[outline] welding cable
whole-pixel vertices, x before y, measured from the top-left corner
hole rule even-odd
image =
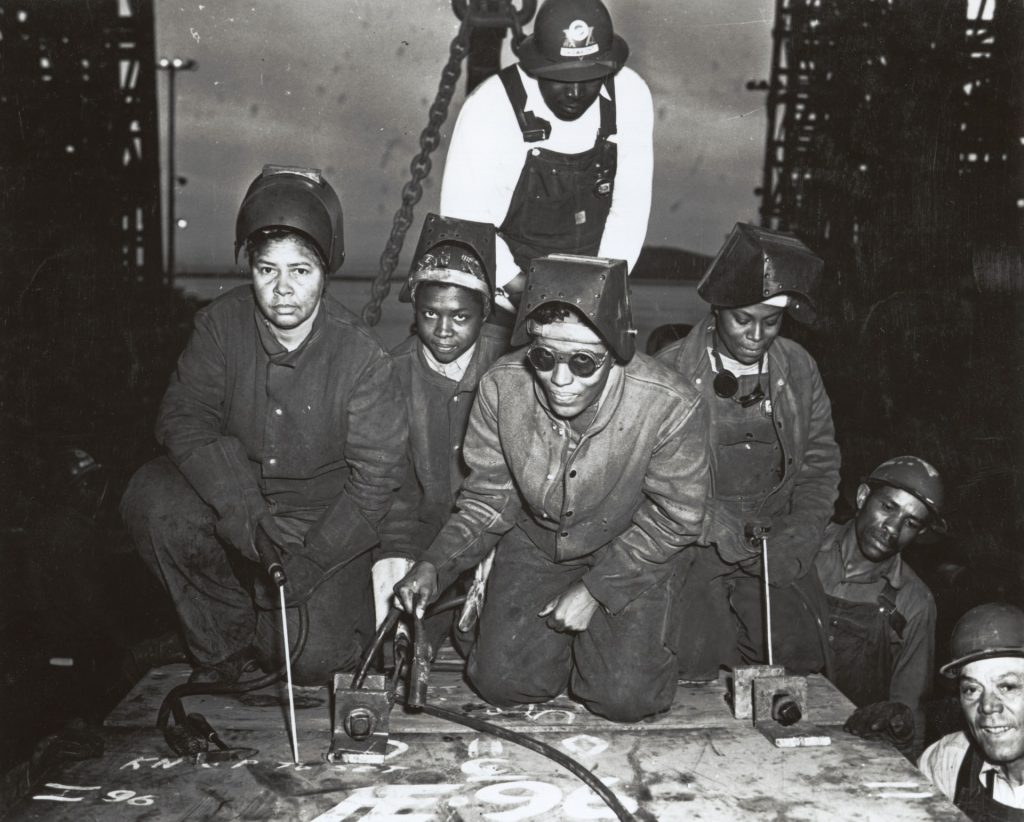
[[[490,734],[514,743],[540,754],[556,762],[581,780],[603,800],[621,822],[637,822],[636,817],[629,813],[614,793],[590,770],[576,760],[562,753],[552,746],[523,734],[474,717],[467,716],[426,703],[419,709],[424,713],[465,726],[477,731]]]
[[[373,660],[377,655],[385,638],[394,628],[403,612],[398,606],[392,606],[379,627],[370,644],[365,651],[350,686],[353,691],[361,688]],[[466,595],[458,595],[445,600],[440,600],[427,608],[425,615],[428,617],[463,605],[466,599]]]
[[[233,683],[186,683],[173,687],[165,697],[159,709],[156,726],[162,731],[166,730],[169,717],[172,713],[177,724],[182,725],[186,724],[187,718],[181,699],[188,696],[205,695],[232,695],[250,692],[273,684],[285,677],[287,667],[283,664],[279,669],[251,679]],[[308,609],[306,603],[301,603],[296,606],[299,618],[298,632],[294,648],[290,654],[290,662],[293,667],[305,646],[308,634]]]

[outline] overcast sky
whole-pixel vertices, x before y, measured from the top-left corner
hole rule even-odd
[[[385,243],[417,143],[458,23],[447,0],[156,0],[157,56],[191,57],[198,69],[177,75],[177,172],[189,180],[178,194],[177,213],[189,223],[176,237],[179,272],[230,271],[234,213],[248,183],[266,162],[320,167],[339,191],[345,211],[348,274],[372,273]],[[618,31],[632,47],[628,64],[649,82],[655,103],[655,184],[647,242],[712,254],[735,221],[757,221],[758,201],[752,191],[760,182],[765,134],[764,94],[745,90],[746,81],[768,77],[774,0],[606,0]],[[415,244],[424,214],[436,209],[447,141],[465,93],[462,78],[405,249],[403,263]],[[164,129],[166,77],[160,72],[160,117]],[[514,59],[506,47],[505,64]]]

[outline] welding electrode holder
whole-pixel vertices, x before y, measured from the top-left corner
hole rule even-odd
[[[254,544],[264,569],[269,577],[277,587],[283,588],[287,581],[287,578],[278,547],[269,536],[261,525],[257,525],[255,532]]]

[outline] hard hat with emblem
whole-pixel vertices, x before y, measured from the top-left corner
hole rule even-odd
[[[340,268],[345,257],[342,208],[338,195],[317,169],[272,165],[265,165],[262,172],[250,185],[244,197],[236,219],[235,244],[235,257],[252,234],[258,231],[277,228],[300,232],[311,240],[320,252],[326,266],[325,274],[332,274]]]
[[[723,308],[737,308],[764,302],[785,307],[795,320],[804,323],[812,322],[816,315],[814,301],[824,266],[824,262],[793,234],[767,229],[744,223],[737,223],[698,284],[697,293],[712,306]]]
[[[493,224],[448,217],[432,213],[426,216],[412,261],[409,275],[399,295],[400,302],[411,302],[417,285],[422,282],[434,282],[461,286],[480,293],[484,297],[485,311],[489,311],[494,296],[496,264],[495,240],[496,230]]]
[[[878,465],[864,481],[868,483],[879,483],[903,490],[920,500],[928,509],[933,518],[929,525],[935,532],[944,533],[947,529],[947,524],[941,513],[944,501],[944,488],[941,476],[937,469],[923,459],[915,456],[906,455],[890,459]]]
[[[630,51],[626,42],[614,32],[609,12],[600,0],[546,0],[537,13],[532,34],[525,38],[518,48],[520,66],[533,77],[564,82],[578,82],[598,79],[617,72],[625,63]]]
[[[940,668],[940,674],[949,677],[957,677],[964,665],[977,660],[999,657],[1024,657],[1024,611],[1017,607],[1006,603],[989,603],[972,608],[955,624],[950,643],[951,661]]]
[[[528,316],[538,308],[548,303],[564,303],[576,309],[591,325],[621,362],[629,362],[635,353],[637,333],[632,320],[626,262],[621,260],[566,254],[552,254],[531,260],[528,268],[526,287],[520,302],[511,340],[513,346],[524,345],[530,341],[527,325]]]

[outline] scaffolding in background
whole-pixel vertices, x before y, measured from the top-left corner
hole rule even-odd
[[[1019,246],[1024,200],[1024,112],[1021,56],[1024,52],[1024,6],[1013,0],[777,0],[770,80],[750,87],[767,91],[767,139],[760,195],[763,225],[795,231],[832,258],[837,274],[866,299],[906,287],[922,287],[943,278],[957,278],[958,244],[971,248],[975,281],[1009,289],[1013,283],[992,283],[992,272],[978,263],[991,250]],[[916,262],[903,273],[893,270],[902,246]]]
[[[21,288],[31,288],[33,272],[60,278],[60,271],[89,267],[104,270],[112,282],[156,285],[162,280],[153,0],[0,0],[0,117],[8,129],[0,154],[4,186],[0,215],[10,269],[5,275],[10,286],[21,276],[29,276]]]

